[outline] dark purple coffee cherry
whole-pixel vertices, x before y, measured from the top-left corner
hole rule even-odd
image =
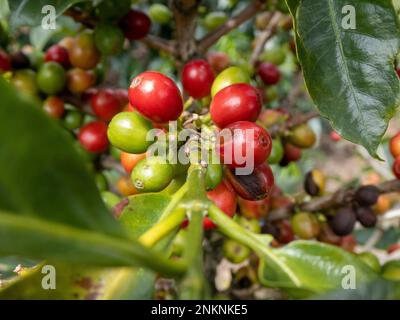
[[[356,221],[356,216],[352,208],[351,208],[345,207],[347,208],[342,208],[337,211],[335,215],[330,219],[329,224],[331,228],[334,233],[340,236],[345,236],[351,234],[354,228]]]

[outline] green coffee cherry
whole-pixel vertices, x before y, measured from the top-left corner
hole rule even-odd
[[[282,143],[280,139],[278,138],[274,139],[273,138],[271,154],[268,159],[268,163],[271,164],[279,164],[282,159],[284,155],[284,148]]]
[[[152,4],[149,8],[148,13],[152,21],[153,21],[160,24],[166,24],[172,20],[172,13],[170,9],[166,6],[162,4],[158,3],[154,4]]]
[[[250,83],[250,78],[249,74],[242,69],[238,67],[233,66],[226,69],[219,74],[215,79],[212,85],[211,91],[211,95],[213,96],[218,92],[224,88],[230,85],[237,83]]]
[[[105,55],[114,55],[120,52],[122,49],[124,41],[124,36],[121,30],[117,27],[107,24],[98,24],[94,30],[94,37],[96,46],[99,50],[99,51]]]
[[[223,165],[215,163],[217,164],[208,164],[205,178],[205,182],[207,190],[211,190],[217,187],[222,180],[223,176],[223,171],[222,166]]]
[[[40,66],[38,71],[36,80],[38,86],[41,91],[48,95],[53,95],[58,93],[64,88],[66,81],[66,76],[64,68],[59,64],[55,62],[47,62]]]
[[[244,261],[249,257],[251,252],[250,249],[243,245],[235,241],[230,239],[226,239],[224,242],[223,247],[223,254],[225,258],[231,262],[236,264],[240,263]]]
[[[162,158],[157,156],[149,157],[142,160],[136,165],[131,174],[131,179],[133,184],[138,191],[142,193],[153,192],[158,192],[162,190],[167,187],[172,180],[174,176],[174,172],[173,167]]]

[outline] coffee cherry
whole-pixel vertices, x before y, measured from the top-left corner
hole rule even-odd
[[[17,51],[17,52],[11,54],[10,57],[11,62],[11,66],[13,70],[20,69],[25,69],[30,67],[30,61],[27,55],[21,51]]]
[[[377,218],[373,211],[370,207],[359,207],[355,209],[357,219],[361,224],[363,226],[366,228],[371,228],[375,226],[377,222]]]
[[[314,131],[306,124],[301,124],[292,129],[289,136],[289,142],[295,146],[301,148],[308,148],[312,147],[315,143],[316,141],[316,137]]]
[[[218,74],[229,66],[230,62],[229,56],[226,53],[222,52],[209,52],[207,55],[207,60],[210,65],[215,73]]]
[[[274,177],[271,168],[266,164],[262,164],[255,168],[252,174],[248,175],[236,175],[230,170],[226,170],[227,176],[229,181],[236,192],[239,196],[247,200],[261,200],[269,196],[272,190],[274,183]]]
[[[396,72],[399,78],[400,76],[400,68],[398,68],[397,67]]]
[[[226,87],[236,83],[249,83],[250,81],[250,77],[248,73],[242,69],[238,67],[229,67],[220,73],[215,79],[212,85],[211,90],[211,94],[213,98],[220,90],[221,90]]]
[[[289,243],[294,240],[294,234],[292,228],[290,224],[287,220],[283,220],[278,223],[279,234],[277,238],[277,240],[281,243],[285,244]]]
[[[62,39],[61,40],[58,44],[60,46],[64,48],[68,51],[68,55],[69,55],[71,51],[75,44],[75,38],[71,36],[67,36]]]
[[[119,20],[123,16],[128,13],[131,7],[131,3],[134,1],[128,0],[120,0],[118,1],[101,1],[95,8],[95,13],[96,15],[102,23],[113,23]]]
[[[244,261],[249,257],[251,252],[250,249],[243,245],[235,241],[230,239],[226,239],[224,242],[222,250],[223,252],[224,257],[232,263],[237,264],[238,264]]]
[[[152,21],[153,21],[160,24],[166,24],[171,21],[172,21],[172,13],[170,9],[167,6],[160,3],[154,3],[156,4],[152,4],[149,8],[148,13]]]
[[[200,59],[196,59],[186,63],[182,71],[182,84],[185,91],[192,97],[196,99],[200,99],[209,95],[211,91],[211,87],[213,82],[215,78],[213,71],[210,65],[204,60]]]
[[[258,219],[252,219],[241,216],[238,216],[236,222],[245,229],[253,233],[260,233],[261,231],[261,227],[259,222]]]
[[[139,192],[135,187],[132,182],[130,177],[126,176],[122,176],[117,182],[117,188],[120,194],[121,194],[126,197],[133,195],[140,193]]]
[[[367,186],[361,186],[356,192],[354,196],[354,200],[361,206],[373,206],[378,201],[379,195],[379,191],[375,186],[371,185]]]
[[[97,187],[99,191],[105,191],[107,189],[108,185],[107,181],[104,175],[100,173],[99,173],[95,175],[95,182]]]
[[[302,150],[289,143],[285,143],[284,148],[284,156],[281,162],[279,163],[282,165],[286,165],[291,162],[295,162],[299,160],[301,158]]]
[[[288,120],[290,115],[281,111],[282,110],[274,109],[267,109],[261,113],[258,120],[259,120],[262,125],[268,128],[269,128],[275,125],[284,123]]]
[[[389,146],[390,151],[393,157],[396,158],[399,156],[400,156],[400,132],[398,133],[390,139]]]
[[[149,157],[142,160],[138,163],[132,171],[131,175],[131,179],[134,186],[140,193],[147,192],[158,192],[162,190],[167,187],[172,180],[174,175],[173,167],[162,158],[155,156],[153,157]]]
[[[342,139],[340,135],[335,131],[331,131],[330,134],[330,139],[335,142],[337,142],[341,140]]]
[[[262,62],[258,67],[258,74],[263,82],[267,85],[273,85],[277,84],[280,80],[281,78],[281,74],[277,66],[271,63],[266,62]]]
[[[218,127],[223,128],[237,121],[256,121],[260,113],[262,105],[261,98],[257,90],[250,85],[243,83],[239,83],[228,86],[218,92],[212,100],[210,107],[211,118]]]
[[[38,71],[37,76],[37,83],[40,90],[48,95],[52,95],[56,94],[61,91],[64,87],[66,82],[66,75],[64,70],[62,66],[55,62],[47,62],[42,65]]]
[[[280,139],[278,138],[276,138],[272,140],[272,148],[271,153],[268,159],[268,163],[271,164],[278,164],[282,159],[284,155],[284,150],[283,145]]]
[[[237,121],[239,122],[232,123],[220,132],[220,141],[218,151],[223,163],[228,165],[232,168],[244,167],[251,165],[257,166],[265,162],[271,152],[272,142],[270,135],[266,130],[254,123],[245,121]]]
[[[79,111],[75,110],[70,110],[72,111],[68,111],[64,117],[63,122],[64,126],[68,129],[73,130],[78,128],[81,126],[83,118],[82,119],[82,115]]]
[[[260,60],[263,62],[272,63],[270,64],[276,65],[274,66],[280,65],[284,62],[285,62],[287,54],[286,49],[285,47],[279,46],[275,46],[265,50],[260,56]]]
[[[214,11],[209,13],[208,13],[204,20],[204,24],[207,29],[209,30],[213,30],[215,29],[224,23],[228,18],[227,14],[225,12],[219,11]]]
[[[98,49],[102,54],[107,55],[114,55],[120,52],[122,49],[124,41],[124,36],[121,30],[113,25],[105,24],[98,24],[94,30],[94,38],[95,44]]]
[[[205,182],[206,188],[207,190],[211,190],[215,188],[221,183],[223,176],[223,172],[222,165],[218,163],[209,163],[207,167],[207,169],[205,177]]]
[[[320,228],[319,223],[317,219],[313,214],[306,212],[299,212],[292,216],[291,222],[292,228],[295,234],[302,239],[308,239],[315,238],[320,233]]]
[[[311,196],[316,196],[320,195],[324,192],[325,186],[325,177],[323,173],[321,171],[317,170],[313,170],[309,172],[308,172],[305,177],[304,188],[307,193]]]
[[[386,250],[388,254],[390,254],[399,250],[400,250],[400,243],[394,243],[390,245],[389,245],[387,249]]]
[[[94,85],[96,81],[96,78],[92,70],[85,70],[77,68],[73,68],[67,72],[67,86],[68,90],[72,93],[82,93]]]
[[[320,228],[321,230],[318,236],[318,240],[322,242],[334,245],[339,245],[341,241],[341,237],[334,233],[328,223],[324,222],[325,223],[321,223]]]
[[[392,202],[390,196],[386,195],[380,195],[377,202],[372,208],[374,212],[374,213],[380,215],[385,213],[391,208]]]
[[[381,272],[381,267],[380,263],[378,259],[373,253],[369,252],[364,252],[360,253],[356,256],[359,258],[373,270],[378,274]]]
[[[268,234],[272,236],[273,236],[273,238],[277,239],[279,235],[279,227],[275,224],[269,222],[265,222],[265,223],[261,228],[261,233],[264,234]]]
[[[130,174],[133,169],[137,164],[137,163],[145,158],[146,158],[146,153],[136,154],[129,153],[121,151],[120,157],[121,163],[127,173]]]
[[[65,109],[64,108],[64,102],[61,98],[54,96],[50,96],[44,101],[43,106],[44,111],[51,117],[57,119],[62,117],[64,113]]]
[[[0,49],[0,73],[1,73],[12,70],[11,69],[11,62],[10,58],[6,52],[4,50]]]
[[[119,24],[126,38],[130,40],[135,40],[140,39],[144,37],[148,34],[151,25],[151,21],[147,15],[140,11],[131,9],[121,20]]]
[[[51,46],[46,52],[44,59],[47,63],[51,61],[56,62],[63,66],[64,68],[68,68],[70,65],[69,55],[68,50],[60,45],[55,45]]]
[[[103,120],[108,121],[112,119],[117,113],[121,111],[122,107],[118,98],[111,89],[102,89],[93,95],[91,99],[91,105],[92,109],[96,116]]]
[[[78,138],[82,147],[86,149],[87,151],[95,153],[104,151],[108,148],[107,129],[107,125],[103,122],[99,121],[95,121],[87,124],[80,129]]]
[[[151,122],[145,119],[135,112],[121,112],[112,119],[109,125],[107,134],[111,144],[123,151],[131,153],[144,153],[153,142],[154,141],[147,141],[146,137],[148,132],[152,127]]]
[[[354,252],[354,250],[357,244],[357,242],[353,235],[349,235],[341,237],[340,243],[340,247],[345,250],[350,252]]]
[[[393,173],[397,179],[400,179],[400,156],[398,157],[397,157],[393,163],[392,168]]]
[[[97,65],[100,60],[100,53],[96,47],[93,35],[91,32],[85,31],[78,35],[75,39],[74,44],[69,52],[69,56],[71,64],[75,67],[83,69],[92,69]]]
[[[38,92],[37,84],[36,80],[36,76],[35,72],[29,69],[22,69],[24,70],[19,70],[14,73],[10,81],[14,86],[18,90],[22,92],[31,96],[35,96]]]
[[[235,193],[228,181],[223,180],[216,188],[212,190],[207,192],[207,197],[222,211],[228,216],[231,217],[235,214],[237,205],[237,198]],[[206,230],[214,228],[215,224],[207,217],[205,217],[203,222],[203,226]]]
[[[179,90],[175,83],[168,77],[160,73],[151,71],[147,71],[140,74],[132,80],[129,90],[129,98],[130,104],[144,116],[157,123],[162,123],[177,120],[183,110],[183,101]]]
[[[354,228],[356,220],[356,216],[354,212],[351,208],[342,208],[337,211],[335,215],[330,219],[329,224],[332,229],[334,233],[340,236],[345,236],[351,234]]]
[[[249,219],[259,219],[259,218],[267,216],[269,211],[270,205],[270,199],[266,198],[262,200],[254,201],[247,200],[240,198],[239,197],[238,202],[239,206],[241,215]]]

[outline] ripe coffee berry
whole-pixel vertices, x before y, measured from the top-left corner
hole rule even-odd
[[[135,40],[140,39],[146,36],[150,30],[151,22],[150,18],[142,12],[137,10],[131,10],[121,19],[119,24],[126,38],[130,40]]]
[[[369,207],[358,207],[356,210],[356,215],[357,219],[363,226],[367,228],[371,228],[375,226],[377,222],[377,218],[375,214],[371,208]]]
[[[185,91],[192,97],[196,99],[200,99],[209,95],[211,90],[211,87],[215,77],[212,69],[210,65],[207,61],[200,59],[189,61],[185,66],[182,71],[182,84]]]
[[[238,195],[244,199],[253,201],[257,200],[261,200],[267,198],[270,194],[274,185],[274,177],[271,168],[266,164],[262,164],[255,168],[253,172],[249,175],[237,175],[230,170],[226,170],[227,177],[232,186]]]
[[[129,90],[129,101],[132,106],[144,116],[157,123],[162,123],[177,120],[183,110],[183,102],[181,94],[175,83],[168,77],[158,72],[147,71],[137,75],[132,81]]]
[[[250,85],[243,83],[239,83],[228,86],[218,92],[213,99],[210,106],[210,110],[211,118],[218,127],[223,128],[230,124],[239,121],[256,121],[260,113],[262,105],[261,98],[257,89]]]
[[[69,55],[67,49],[57,44],[52,46],[47,50],[44,58],[46,62],[53,61],[58,63],[64,67],[64,68],[68,68],[70,65]]]
[[[321,171],[317,170],[312,170],[306,174],[304,186],[305,191],[310,195],[312,196],[316,196],[320,195],[324,192],[325,186],[325,177],[323,173]]]
[[[361,206],[372,206],[377,203],[379,196],[379,191],[375,186],[371,185],[367,186],[363,186],[359,188],[356,192],[354,196],[354,200]]]
[[[98,50],[95,45],[93,34],[91,32],[85,31],[78,35],[74,40],[74,44],[69,52],[69,56],[71,64],[75,67],[85,69],[92,69],[97,65],[100,60],[100,54]]]
[[[11,70],[11,63],[10,58],[6,52],[4,50],[0,49],[0,72],[5,72]]]
[[[284,156],[280,163],[282,167],[283,166],[284,166],[291,162],[295,162],[299,160],[301,157],[302,153],[301,149],[289,143],[286,143],[284,146]]]
[[[218,151],[223,163],[233,168],[246,167],[244,166],[252,165],[257,166],[265,162],[271,152],[272,146],[272,140],[268,132],[263,128],[254,123],[245,121],[237,121],[239,122],[232,123],[220,132],[220,139]]]
[[[330,219],[329,224],[331,228],[334,233],[340,236],[344,236],[349,235],[353,231],[356,221],[356,216],[352,208],[341,208],[336,212],[335,216],[334,216]]]
[[[80,129],[79,134],[79,141],[83,148],[90,152],[94,153],[101,152],[106,150],[108,146],[107,131],[107,125],[103,122],[99,121],[95,121],[87,124]]]
[[[390,151],[393,157],[396,158],[400,155],[400,132],[398,133],[390,139],[389,146]]]
[[[70,92],[75,93],[83,93],[84,91],[88,89],[95,84],[96,79],[95,75],[92,70],[85,70],[77,68],[73,68],[67,72],[67,87]]]
[[[278,67],[271,63],[265,62],[264,62],[259,65],[258,70],[258,74],[262,80],[266,85],[272,85],[276,84],[280,81],[281,77],[281,74],[278,68]]]
[[[65,109],[64,108],[64,101],[58,97],[54,96],[50,96],[44,101],[43,106],[44,111],[51,117],[56,119],[61,118],[64,113]]]
[[[397,179],[400,179],[400,157],[397,157],[394,162],[392,166],[392,170],[394,175],[395,175]]]
[[[112,119],[114,115],[121,111],[122,107],[119,99],[111,89],[102,89],[93,95],[91,99],[91,106],[93,111],[99,118],[103,120],[108,121]]]
[[[211,66],[215,73],[219,73],[225,69],[229,66],[230,62],[229,56],[226,53],[222,52],[209,52],[207,55],[207,60]]]
[[[30,67],[30,61],[27,55],[21,51],[18,51],[11,54],[10,57],[12,69],[25,69]]]
[[[237,205],[237,198],[235,193],[228,181],[223,180],[216,188],[212,190],[207,192],[207,198],[213,201],[216,206],[228,216],[231,217],[235,214]],[[205,217],[203,223],[204,229],[210,229],[215,227],[215,224],[207,217]]]

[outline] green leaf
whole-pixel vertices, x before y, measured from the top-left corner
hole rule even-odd
[[[400,39],[399,22],[391,0],[328,0],[324,1],[304,0],[286,0],[294,20],[298,57],[303,70],[305,81],[309,92],[321,115],[329,120],[336,131],[343,137],[355,143],[363,145],[371,155],[377,157],[376,151],[381,139],[387,128],[388,123],[400,101],[400,83],[394,69],[394,59],[400,48]],[[347,17],[348,13],[342,14],[342,8],[347,5],[351,5],[355,8],[356,18],[356,26],[355,30],[342,28],[342,19]]]
[[[311,299],[316,300],[400,300],[400,283],[396,282],[388,281],[380,278],[370,283],[362,284],[355,289],[351,290],[340,289],[329,292],[325,294],[316,296]]]
[[[121,227],[108,211],[102,201],[94,181],[73,145],[71,139],[55,121],[51,121],[33,102],[23,99],[4,79],[0,78],[1,105],[0,112],[0,119],[7,119],[0,127],[0,167],[4,169],[0,171],[0,208],[10,211],[33,215],[48,220],[89,230],[94,230],[122,237],[124,233]]]
[[[6,284],[0,291],[0,299],[15,300],[49,299],[53,300],[66,299],[92,300],[121,299],[152,299],[154,287],[153,285],[155,277],[154,273],[142,269],[120,268],[112,268],[106,269],[82,267],[75,267],[59,264],[42,263],[36,267],[24,270],[21,275]],[[42,285],[42,280],[49,273],[44,269],[42,274],[42,269],[44,265],[50,265],[55,267],[55,289],[44,289]],[[43,282],[47,283],[46,278]]]
[[[8,0],[0,0],[0,20],[7,18],[10,13],[10,10]]]
[[[282,270],[277,270],[271,267],[267,260],[261,260],[259,271],[260,282],[266,286],[287,289],[290,294],[297,296],[307,296],[313,293],[321,293],[341,287],[343,278],[348,274],[343,268],[347,266],[353,267],[355,271],[356,281],[356,285],[374,280],[377,276],[371,269],[354,255],[338,247],[312,241],[295,241],[282,248],[273,250],[274,253],[284,266],[286,271],[282,274]],[[294,277],[287,277],[288,269]]]
[[[73,5],[80,2],[89,1],[87,0],[54,0],[50,1],[46,0],[11,0],[9,3],[11,14],[10,19],[10,23],[13,29],[22,26],[40,26],[44,17],[48,14],[48,12],[42,13],[42,8],[45,6],[50,5],[55,8],[56,16],[58,17],[66,10]]]
[[[146,194],[136,195],[129,197],[129,203],[123,210],[119,220],[128,230],[130,235],[137,239],[141,235],[158,221],[171,199],[169,196],[153,193],[155,194]]]

